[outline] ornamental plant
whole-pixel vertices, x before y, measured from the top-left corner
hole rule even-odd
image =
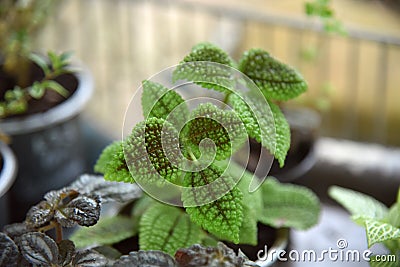
[[[386,247],[389,253],[386,258],[389,259],[385,262],[380,262],[379,259],[375,261],[375,256],[371,256],[370,266],[374,267],[377,266],[398,266],[398,260],[400,257],[400,188],[399,190],[396,203],[395,203],[389,208],[382,203],[372,197],[356,191],[336,186],[334,186],[329,189],[329,195],[346,209],[350,214],[353,221],[359,225],[365,228],[368,245],[369,248],[376,244],[381,243]]]
[[[129,215],[120,215],[102,219],[95,227],[78,230],[72,238],[78,247],[113,244],[132,236],[138,236],[140,250],[160,250],[174,256],[182,248],[195,244],[216,245],[218,241],[227,241],[239,244],[257,245],[257,224],[261,223],[278,228],[292,227],[296,229],[306,229],[317,223],[320,208],[317,197],[309,190],[299,186],[279,183],[275,178],[256,177],[232,160],[235,153],[252,137],[259,142],[283,165],[290,143],[290,128],[277,103],[294,98],[306,90],[307,85],[302,76],[294,69],[272,57],[268,52],[260,49],[252,49],[244,53],[237,63],[227,53],[213,44],[202,43],[195,46],[192,50],[173,71],[172,80],[176,86],[171,88],[151,80],[145,80],[142,84],[141,102],[144,120],[136,124],[129,135],[105,148],[95,166],[95,171],[104,174],[105,180],[137,184],[147,193],[135,201]],[[187,83],[199,92],[211,90],[219,95],[200,102],[184,99],[179,91],[185,92]],[[110,230],[113,234],[107,235]]]

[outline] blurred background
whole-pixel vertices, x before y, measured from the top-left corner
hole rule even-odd
[[[322,116],[321,135],[395,146],[399,146],[400,114],[400,14],[399,1],[357,0],[336,0],[331,2],[336,18],[346,29],[347,35],[325,33],[320,20],[305,16],[303,0],[251,0],[247,1],[231,0],[216,1],[206,0],[112,0],[60,0],[61,4],[51,16],[46,27],[34,44],[37,50],[45,52],[49,49],[74,51],[76,57],[83,61],[91,70],[95,79],[96,90],[85,115],[112,138],[120,138],[124,113],[131,97],[142,81],[161,70],[177,63],[188,53],[193,45],[201,41],[214,42],[236,57],[250,47],[264,48],[276,57],[300,70],[309,83],[309,91],[290,105],[306,105],[318,111]]]

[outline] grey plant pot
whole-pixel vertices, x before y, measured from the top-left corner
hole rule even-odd
[[[18,176],[9,194],[12,205],[12,211],[11,218],[13,222],[23,220],[26,212],[30,206],[40,201],[44,194],[50,190],[60,188],[69,183],[80,174],[84,172],[86,167],[84,146],[79,115],[92,95],[93,87],[93,79],[89,71],[84,66],[78,66],[79,71],[75,75],[78,81],[78,86],[75,92],[65,101],[47,111],[23,117],[13,118],[0,121],[0,127],[3,132],[11,137],[11,147],[15,153],[19,166]]]
[[[9,214],[8,195],[7,193],[10,188],[14,182],[17,172],[17,164],[16,159],[11,149],[7,145],[0,141],[0,155],[2,159],[3,164],[0,170],[0,215],[1,213],[0,220],[0,229],[9,222]]]

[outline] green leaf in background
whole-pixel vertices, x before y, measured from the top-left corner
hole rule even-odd
[[[38,65],[43,71],[45,75],[49,75],[50,74],[50,70],[48,65],[45,59],[37,54],[33,53],[32,52],[29,56],[29,59]]]
[[[241,191],[230,183],[234,182],[229,176],[223,175],[223,171],[214,165],[212,165],[207,168],[198,172],[190,172],[185,175],[185,185],[194,189],[182,193],[182,197],[183,203],[192,221],[193,221],[212,234],[220,238],[228,240],[237,243],[239,242],[239,233],[243,218],[243,206],[242,208],[243,195]],[[204,187],[198,188],[202,186],[209,185],[214,181],[217,183]],[[229,192],[225,193],[227,188],[232,188]],[[197,203],[199,203],[199,206],[191,206]]]
[[[75,243],[76,247],[83,248],[89,246],[98,245],[108,245],[116,243],[136,235],[137,231],[136,226],[131,218],[126,217],[122,216],[115,216],[101,219],[97,224],[89,228],[80,228],[72,235],[70,239]]]
[[[62,85],[55,81],[51,80],[46,80],[41,82],[41,86],[47,89],[52,90],[56,92],[62,96],[66,98],[69,94],[68,90],[65,89]]]
[[[291,135],[290,128],[289,124],[278,106],[271,102],[269,102],[270,107],[272,112],[274,116],[274,121],[276,129],[276,148],[274,152],[275,157],[279,162],[281,169],[284,165],[285,159],[290,146]]]
[[[247,138],[246,131],[244,125],[238,116],[234,111],[221,110],[211,103],[204,103],[206,104],[201,104],[191,113],[191,120],[186,124],[187,130],[187,136],[184,140],[184,146],[197,156],[199,156],[201,152],[206,153],[206,157],[209,157],[216,153],[215,158],[217,160],[225,159],[231,155],[235,151],[240,148]],[[209,139],[213,142],[200,142],[205,139]]]
[[[329,196],[338,202],[348,210],[355,220],[362,218],[368,218],[380,220],[384,219],[388,215],[388,210],[386,206],[372,197],[356,191],[339,187],[337,186],[332,186],[328,192]],[[363,222],[362,220],[357,223]]]
[[[183,60],[177,67],[173,73],[173,81],[184,80],[192,81],[204,88],[210,89],[223,92],[230,91],[226,88],[232,88],[234,82],[232,79],[232,68],[235,64],[234,62],[227,53],[215,45],[208,43],[200,43],[193,47],[191,52]],[[211,64],[211,62],[216,63],[218,64]]]
[[[141,101],[142,103],[143,114],[144,118],[155,117],[164,119],[171,123],[176,129],[180,129],[186,121],[189,113],[188,109],[183,98],[179,94],[172,90],[170,90],[162,85],[151,81],[143,81],[143,92]]]
[[[385,221],[394,226],[400,228],[400,189],[399,189],[396,203],[393,204],[391,208],[390,208]],[[399,248],[400,250],[400,247]]]
[[[188,215],[184,213],[181,209],[163,204],[157,203],[145,211],[140,221],[139,240],[140,250],[160,250],[172,255],[180,248],[189,246],[195,243],[201,242],[201,229],[191,221]]]
[[[150,183],[163,184],[167,180],[173,182],[180,177],[180,171],[178,167],[181,156],[177,130],[169,123],[162,119],[153,117],[139,123],[134,127],[131,134],[124,143],[124,149],[127,165],[132,175],[137,182],[140,178],[141,182],[152,184]]]
[[[301,230],[307,229],[316,224],[318,221],[320,211],[320,207],[318,199],[314,193],[307,188],[300,186],[288,184],[282,184],[272,177],[268,177],[268,178],[261,187],[263,202],[263,210],[259,215],[259,221],[267,225],[279,228],[280,227],[290,227]]]
[[[382,222],[378,220],[374,219],[370,218],[372,219],[365,219],[365,226],[367,234],[368,246],[369,247],[370,247],[375,244],[378,243],[388,240],[393,240],[400,239],[400,228],[395,227],[387,223]]]
[[[259,87],[266,98],[269,99],[281,101],[285,101],[296,97],[307,90],[307,85],[303,77],[294,69],[270,56],[268,52],[260,49],[252,49],[245,52],[242,57],[239,63],[239,70],[248,76]]]
[[[129,171],[128,167],[126,163],[124,154],[123,149],[123,145],[122,141],[116,141],[111,144],[104,149],[96,163],[94,167],[95,172],[102,173],[105,179],[109,181],[128,182],[134,182],[133,178]]]

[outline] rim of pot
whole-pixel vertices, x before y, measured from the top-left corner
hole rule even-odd
[[[15,157],[12,151],[7,145],[0,141],[0,153],[3,159],[3,166],[1,170],[0,171],[0,198],[6,193],[13,183],[15,179],[16,176],[17,164]]]

